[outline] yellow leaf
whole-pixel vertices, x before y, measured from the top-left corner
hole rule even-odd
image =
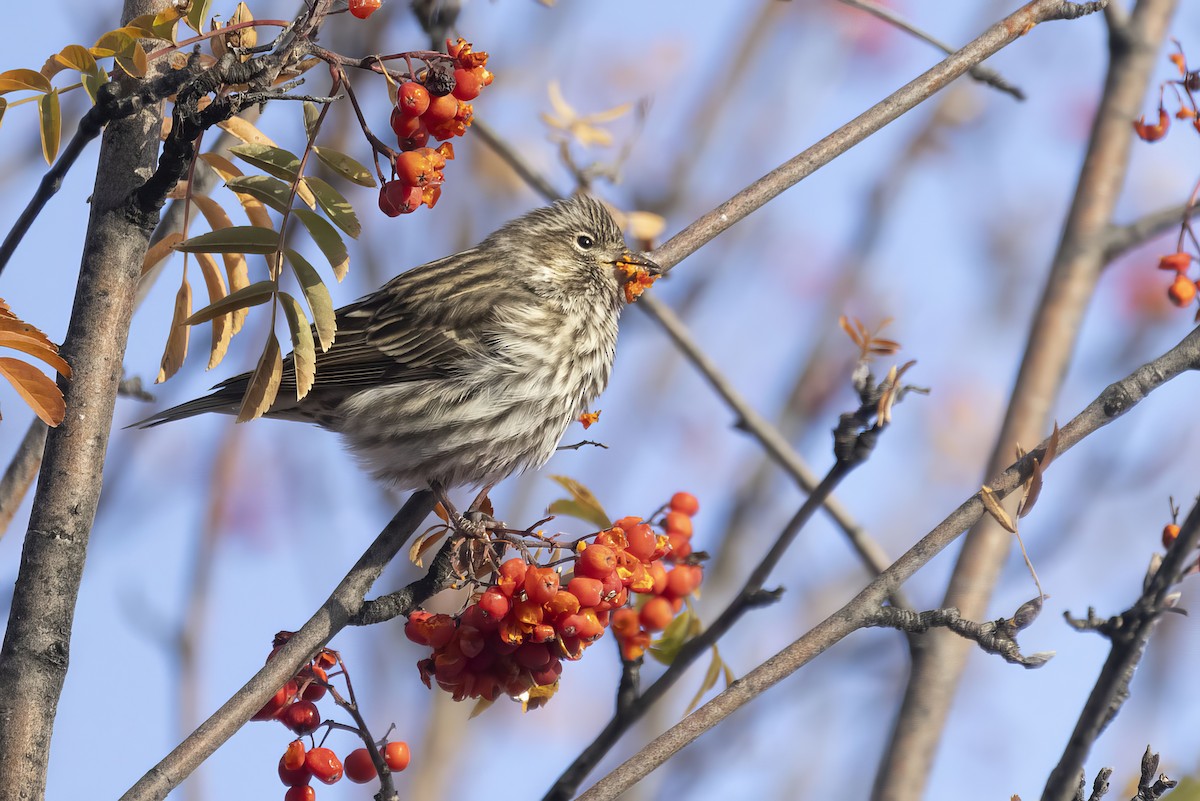
[[[361,232],[361,225],[349,201],[330,184],[319,178],[311,176],[305,179],[308,186],[319,205],[331,222],[352,238],[357,238]]]
[[[185,20],[189,27],[190,27],[198,33],[202,33],[205,26],[205,21],[209,16],[209,12],[211,4],[211,0],[192,0],[187,10]]]
[[[1007,512],[1001,505],[994,492],[986,486],[983,486],[980,493],[981,499],[987,512],[1005,529],[1011,533],[1017,533],[1017,529],[1015,524]]]
[[[73,44],[65,47],[51,59],[63,67],[77,71],[82,74],[93,75],[99,75],[99,66],[89,50],[82,46]]]
[[[555,500],[547,510],[553,514],[563,514],[591,523],[601,529],[606,529],[612,526],[609,517],[598,500],[588,488],[576,480],[566,476],[554,475],[549,477],[569,492],[570,499]]]
[[[291,265],[308,303],[317,332],[318,339],[322,352],[326,352],[334,340],[336,332],[336,316],[330,293],[316,271],[308,261],[296,251],[288,249],[283,253]]]
[[[300,161],[298,157],[286,150],[272,145],[253,143],[247,143],[229,148],[232,153],[248,163],[287,183],[289,187],[297,185],[296,195],[310,208],[316,208],[316,200],[304,179],[300,177]]]
[[[228,292],[235,292],[249,286],[248,267],[244,254],[236,252],[221,253],[228,279]],[[192,201],[201,211],[212,230],[217,230],[232,227],[232,221],[224,209],[215,199],[205,195],[192,195]],[[248,313],[246,307],[233,311],[230,332],[231,336],[240,331]]]
[[[277,286],[274,281],[264,280],[255,283],[236,291],[232,292],[221,299],[210,304],[184,320],[185,325],[194,325],[207,322],[216,316],[265,303],[274,296]]]
[[[369,188],[374,188],[377,184],[369,170],[359,162],[348,155],[332,149],[313,146],[313,151],[326,166],[356,184]]]
[[[141,275],[144,276],[160,263],[174,254],[176,245],[183,241],[183,236],[181,232],[176,231],[168,234],[156,243],[149,247],[144,258]]]
[[[155,383],[162,383],[175,374],[182,364],[186,356],[190,332],[190,327],[184,322],[191,312],[191,286],[185,276],[177,293],[171,325],[160,366],[160,370]]]
[[[712,651],[712,656],[701,686],[683,713],[686,716],[696,707],[707,692],[715,686],[722,673],[723,662],[714,644]]]
[[[84,89],[93,105],[97,102],[97,95],[100,87],[108,82],[108,75],[105,69],[101,67],[95,75],[83,73],[81,80]]]
[[[311,390],[315,377],[315,348],[312,328],[299,302],[287,292],[280,292],[279,296],[289,325],[293,349],[292,356],[295,375],[297,400],[302,400]]]
[[[279,344],[273,330],[269,335],[265,348],[250,381],[239,411],[236,422],[241,423],[260,417],[270,408],[276,397],[282,376],[282,361]]]
[[[45,159],[48,164],[53,164],[59,149],[61,130],[61,115],[58,91],[53,89],[38,100],[39,114],[39,130],[41,138],[42,150]]]
[[[217,125],[219,127],[247,144],[274,146],[274,142],[250,122],[241,117],[233,117]]]
[[[210,358],[206,369],[210,370],[217,366],[225,356],[232,337],[232,320],[230,314],[219,314],[212,318]],[[227,290],[221,273],[213,257],[206,253],[196,253],[195,256],[205,280],[210,305],[227,297]]]
[[[20,351],[39,359],[66,377],[70,378],[71,370],[67,363],[58,353],[57,346],[40,331],[32,326],[17,319],[0,319],[0,346]]]
[[[56,383],[32,365],[14,358],[0,357],[0,374],[9,381],[23,399],[43,422],[52,427],[59,425],[65,417],[65,405],[62,394]]]
[[[302,208],[295,208],[292,213],[298,217],[308,230],[314,241],[325,255],[333,269],[335,277],[338,282],[342,281],[349,269],[349,258],[346,246],[336,229],[327,221],[311,210]]]
[[[50,81],[43,75],[37,71],[26,69],[14,69],[0,73],[0,94],[13,91],[26,90],[41,92],[50,92],[52,88]]]
[[[198,252],[221,253],[229,252],[263,254],[273,253],[278,248],[279,234],[273,230],[269,230],[255,226],[233,226],[226,228],[212,231],[192,237],[176,246],[177,250],[185,252]]]

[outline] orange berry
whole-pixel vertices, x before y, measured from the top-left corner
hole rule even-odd
[[[307,785],[301,785],[297,786],[292,786],[285,792],[284,801],[315,801],[316,796],[315,789]]]
[[[640,623],[637,611],[627,607],[623,607],[614,611],[612,614],[610,624],[616,636],[620,638],[627,638],[632,636],[640,630]]]
[[[662,597],[653,597],[640,609],[639,618],[642,627],[650,631],[657,631],[666,628],[674,617],[674,613],[670,601]]]
[[[1176,524],[1172,523],[1165,526],[1162,532],[1162,543],[1164,548],[1170,548],[1180,533],[1180,527]]]
[[[657,538],[649,524],[642,523],[626,531],[628,542],[627,551],[642,562],[649,562],[652,558],[657,546]]]
[[[702,568],[696,565],[681,564],[674,567],[667,575],[668,580],[666,594],[678,598],[691,595],[700,585],[702,578]]]
[[[290,744],[278,764],[278,775],[283,784],[292,787],[307,785],[311,780],[312,774],[305,765],[306,750],[302,741],[296,740]]]
[[[483,86],[482,77],[474,70],[459,68],[454,71],[455,85],[453,96],[462,101],[469,101],[475,99],[480,93]]]
[[[343,767],[337,755],[330,749],[323,747],[317,747],[308,751],[305,763],[307,768],[317,779],[326,784],[334,784],[343,777]]]
[[[1186,272],[1189,268],[1193,258],[1187,252],[1177,252],[1162,256],[1158,264],[1158,269],[1173,271],[1181,273]]]
[[[417,117],[425,113],[432,101],[428,91],[422,84],[413,81],[409,81],[399,85],[397,93],[397,108],[403,113],[409,116]]]
[[[555,593],[552,599],[544,604],[545,614],[555,617],[574,614],[579,611],[581,604],[580,600],[568,590],[560,590]]]
[[[576,597],[581,607],[593,607],[601,601],[603,590],[603,584],[600,580],[589,577],[578,576],[571,579],[566,590]]]
[[[693,527],[691,518],[685,514],[675,511],[671,511],[665,516],[664,527],[669,534],[676,533],[689,538],[693,532]]]
[[[676,532],[672,532],[668,535],[671,548],[670,558],[674,560],[679,560],[686,559],[692,552],[692,548],[690,538]]]
[[[1159,119],[1157,124],[1147,124],[1143,114],[1133,125],[1135,132],[1142,140],[1149,142],[1154,142],[1160,140],[1165,136],[1169,128],[1171,118],[1164,108],[1160,106],[1159,111]]]
[[[543,567],[536,567],[528,570],[525,578],[524,587],[527,597],[531,601],[539,605],[545,604],[552,600],[559,590],[560,582],[559,575],[553,568]]]
[[[379,199],[379,209],[388,216],[393,217],[413,212],[420,206],[422,199],[422,191],[420,187],[413,186],[401,181],[387,181],[381,188]]]
[[[677,492],[671,498],[669,504],[670,509],[691,517],[695,516],[699,510],[699,503],[695,496],[689,493],[683,492]]]
[[[511,597],[516,589],[522,588],[528,567],[525,561],[518,557],[514,557],[501,564],[499,571],[499,577],[497,581],[497,588],[505,595]]]
[[[344,761],[345,776],[353,782],[361,784],[369,782],[376,778],[378,774],[369,752],[366,748],[358,748],[347,755]]]
[[[349,0],[348,9],[353,16],[359,19],[366,19],[381,7],[382,0]]]
[[[667,587],[668,579],[668,574],[661,560],[656,559],[647,566],[647,572],[653,581],[653,586],[650,592],[655,595],[661,595]]]
[[[394,741],[386,744],[383,753],[384,759],[390,770],[397,772],[401,772],[409,766],[411,758],[410,750],[408,744],[403,741]]]
[[[1197,289],[1197,285],[1182,274],[1177,274],[1174,281],[1168,290],[1168,296],[1172,303],[1180,307],[1188,306],[1196,296]]]
[[[511,603],[508,597],[497,587],[489,587],[481,596],[477,604],[482,613],[491,620],[498,621],[504,618],[508,613],[511,607]]]
[[[298,691],[298,683],[294,680],[290,680],[250,719],[258,721],[276,719],[290,703]]]
[[[427,127],[432,131],[434,126],[454,120],[459,111],[459,101],[452,94],[431,98],[429,105],[421,117]]]
[[[617,566],[616,552],[608,546],[596,544],[589,544],[579,556],[576,563],[576,573],[584,576],[603,580],[613,573]]]

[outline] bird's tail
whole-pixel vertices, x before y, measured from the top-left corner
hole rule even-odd
[[[206,413],[217,413],[235,415],[239,413],[243,393],[227,387],[204,397],[198,398],[156,413],[144,419],[126,426],[126,428],[148,428]]]

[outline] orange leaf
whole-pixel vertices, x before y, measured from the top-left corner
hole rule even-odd
[[[65,405],[63,396],[56,383],[35,367],[18,359],[4,357],[0,357],[0,374],[9,381],[38,417],[48,425],[53,427],[59,425],[65,417]]]

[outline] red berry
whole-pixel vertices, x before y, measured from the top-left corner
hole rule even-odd
[[[581,603],[578,598],[567,590],[561,590],[557,591],[552,599],[544,604],[544,610],[548,616],[555,617],[566,615],[574,614],[580,610]]]
[[[459,68],[454,71],[455,85],[453,96],[460,100],[467,101],[475,99],[480,93],[483,86],[482,77],[474,70]]]
[[[511,602],[498,587],[490,587],[483,594],[477,603],[481,611],[489,618],[496,621],[503,619],[508,613],[511,607]]]
[[[668,535],[671,548],[670,558],[674,560],[679,560],[686,559],[692,552],[692,548],[690,538],[677,532],[672,532]]]
[[[366,748],[358,748],[346,756],[344,762],[345,776],[353,782],[361,784],[369,782],[376,778],[378,774],[369,752]]]
[[[395,217],[403,214],[410,213],[420,206],[422,198],[422,191],[420,187],[412,186],[401,181],[390,181],[383,184],[380,191],[379,204],[380,209],[388,216]]]
[[[673,618],[674,614],[670,601],[662,597],[653,597],[642,608],[639,614],[639,619],[643,627],[651,631],[657,631],[666,628]]]
[[[1176,252],[1176,253],[1165,255],[1161,258],[1157,269],[1164,270],[1168,270],[1182,273],[1187,271],[1190,267],[1191,261],[1191,256],[1185,252]]]
[[[498,571],[497,588],[505,595],[511,598],[515,590],[523,588],[528,566],[524,560],[518,557],[512,557],[501,565]]]
[[[699,510],[699,503],[695,496],[689,493],[683,492],[679,492],[674,494],[670,500],[669,505],[672,511],[676,511],[689,517],[695,516]]]
[[[315,789],[307,785],[293,786],[289,788],[284,797],[284,801],[315,801],[316,796]]]
[[[426,146],[430,136],[428,131],[422,124],[414,134],[406,138],[398,138],[398,146],[401,151],[409,151],[418,149]]]
[[[323,668],[315,666],[305,666],[297,675],[298,682],[303,686],[306,681],[310,682],[303,689],[301,696],[304,700],[315,702],[324,697],[328,689],[321,684],[328,681],[327,673]]]
[[[431,99],[427,89],[419,83],[410,81],[400,85],[397,94],[397,106],[403,113],[413,117],[417,117],[425,113],[429,106]]]
[[[459,649],[464,657],[470,659],[477,656],[484,651],[485,644],[484,637],[480,630],[471,626],[464,625],[459,627],[457,639]]]
[[[428,108],[422,115],[422,119],[427,127],[431,129],[436,125],[454,120],[459,111],[459,101],[451,94],[438,97],[431,98]]]
[[[421,187],[435,182],[438,176],[428,148],[423,148],[418,150],[400,153],[396,160],[396,172],[399,179],[412,186]]]
[[[258,721],[275,719],[295,696],[298,690],[298,686],[295,680],[289,680],[251,719]]]
[[[531,670],[536,670],[544,667],[550,662],[552,655],[549,649],[545,644],[531,643],[525,643],[514,654],[515,661],[520,665]]]
[[[536,567],[528,570],[525,578],[524,587],[527,596],[530,601],[539,605],[545,604],[553,599],[559,589],[560,582],[558,574],[553,568],[545,567]]]
[[[640,629],[640,623],[637,611],[627,607],[613,611],[611,619],[611,626],[615,635],[622,639],[630,637],[638,633]]]
[[[405,770],[410,763],[411,756],[408,744],[403,741],[394,741],[386,744],[383,755],[384,759],[390,770],[397,772]]]
[[[305,748],[302,741],[297,740],[290,743],[285,753],[280,759],[278,765],[278,775],[283,784],[292,787],[306,785],[311,781],[312,773],[307,769]]]
[[[306,766],[317,779],[326,784],[334,784],[343,777],[343,766],[335,753],[330,749],[323,747],[317,747],[308,751],[305,761]]]
[[[656,560],[647,565],[647,571],[653,581],[653,587],[650,592],[655,595],[661,595],[667,587],[668,581],[668,574],[661,560]]]
[[[280,716],[281,721],[294,732],[300,735],[306,735],[316,730],[321,725],[321,716],[316,704],[311,701],[299,700],[286,707]]]
[[[578,576],[571,579],[566,590],[577,598],[581,607],[594,607],[601,601],[603,590],[603,583],[597,579],[588,577]]]
[[[617,565],[616,552],[610,547],[593,543],[587,546],[579,556],[576,563],[576,573],[588,577],[596,578],[602,581],[613,573]]]
[[[382,0],[349,0],[349,10],[352,15],[359,19],[366,19],[377,10],[381,7]]]
[[[628,542],[627,551],[642,562],[649,562],[652,558],[657,546],[656,536],[649,525],[642,523],[626,531]]]
[[[406,114],[401,107],[394,107],[390,117],[390,124],[398,140],[402,141],[415,136],[422,127],[422,123],[419,117]]]

